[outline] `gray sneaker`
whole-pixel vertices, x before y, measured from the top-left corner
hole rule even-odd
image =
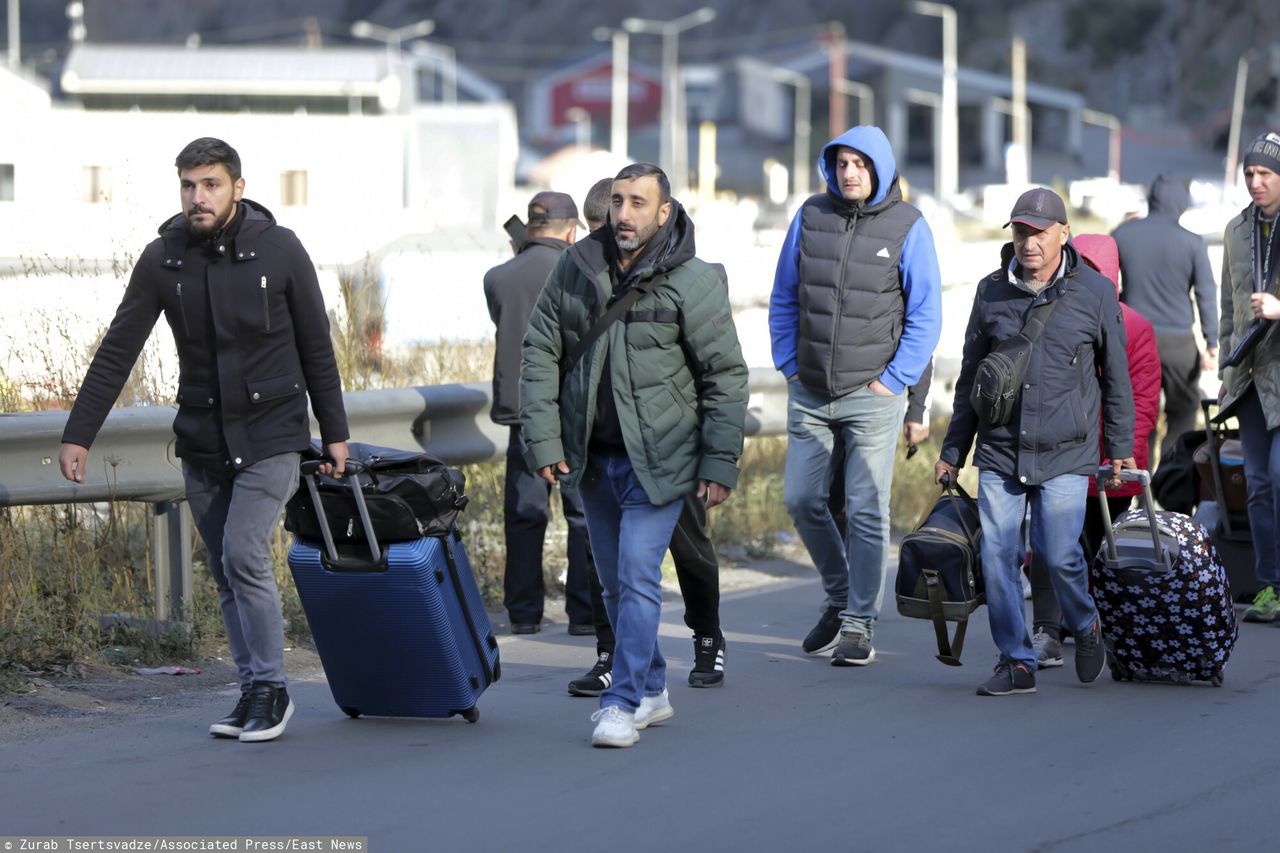
[[[1098,679],[1106,667],[1106,652],[1100,632],[1099,623],[1096,618],[1087,635],[1076,637],[1075,663],[1078,679],[1084,683],[1090,683]]]
[[[1063,666],[1064,662],[1060,641],[1041,628],[1037,628],[1032,639],[1032,645],[1035,652],[1038,668],[1043,669]]]
[[[832,666],[866,666],[875,660],[875,652],[870,639],[866,634],[856,631],[842,631],[839,642],[833,654],[832,661]]]

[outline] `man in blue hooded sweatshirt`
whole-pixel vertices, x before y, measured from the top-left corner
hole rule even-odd
[[[769,309],[773,362],[788,380],[788,446],[784,479],[784,502],[823,582],[826,599],[821,618],[803,642],[805,653],[816,654],[834,647],[833,666],[861,666],[874,661],[873,632],[883,599],[889,542],[889,501],[897,436],[901,430],[907,388],[919,380],[937,344],[941,328],[940,273],[931,233],[919,210],[903,201],[891,145],[879,127],[858,125],[825,146],[817,163],[828,189],[807,199],[791,224],[779,258]],[[848,536],[842,539],[828,507],[829,469],[835,436],[839,435],[846,451],[844,468]]]

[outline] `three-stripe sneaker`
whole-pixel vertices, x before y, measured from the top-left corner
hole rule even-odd
[[[598,655],[597,661],[590,671],[583,676],[570,682],[568,686],[568,692],[572,695],[578,696],[597,697],[612,685],[612,664],[613,652],[608,650],[601,650]]]
[[[724,682],[724,675],[726,644],[723,635],[695,634],[693,638],[694,646],[694,664],[689,674],[688,682],[691,687],[704,688],[722,686]]]

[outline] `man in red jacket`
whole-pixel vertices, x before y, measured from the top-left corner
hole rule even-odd
[[[1154,429],[1159,412],[1162,373],[1153,325],[1127,304],[1121,303],[1126,335],[1126,351],[1134,401],[1134,456],[1138,468],[1147,469],[1149,460],[1148,438]],[[1031,570],[1033,615],[1033,643],[1039,668],[1062,666],[1061,639],[1061,613],[1047,569],[1033,555]],[[1119,287],[1120,265],[1118,246],[1111,236],[1086,234],[1074,237],[1073,244],[1084,261]],[[1096,497],[1096,481],[1090,477],[1089,495],[1082,535],[1087,559],[1091,560],[1101,545],[1104,535],[1102,512]],[[1127,482],[1108,490],[1108,504],[1113,518],[1130,506],[1133,497],[1141,492],[1141,485]],[[1108,462],[1103,452],[1102,464]]]

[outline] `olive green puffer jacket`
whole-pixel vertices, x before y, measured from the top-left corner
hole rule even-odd
[[[1231,220],[1224,232],[1224,253],[1220,294],[1219,342],[1221,358],[1225,358],[1254,319],[1250,307],[1250,295],[1255,288],[1255,267],[1251,233],[1254,228],[1254,206],[1250,205],[1245,211]],[[1273,329],[1236,368],[1221,368],[1219,375],[1227,389],[1227,399],[1236,398],[1246,390],[1251,379],[1259,398],[1268,429],[1280,428],[1280,330]],[[1275,295],[1277,277],[1273,276],[1271,291]]]
[[[577,485],[584,471],[602,371],[607,361],[624,443],[640,484],[653,504],[662,505],[695,491],[698,479],[736,487],[747,403],[747,371],[732,318],[727,289],[714,268],[693,256],[693,225],[677,202],[672,201],[674,223],[654,236],[669,241],[649,268],[636,268],[632,286],[646,291],[623,317],[612,323],[562,380],[561,363],[606,309],[612,287],[606,242],[614,239],[608,226],[593,233],[562,253],[539,298],[523,344],[520,390],[521,428],[527,447],[526,460],[533,471],[565,460],[571,471],[564,481]]]

